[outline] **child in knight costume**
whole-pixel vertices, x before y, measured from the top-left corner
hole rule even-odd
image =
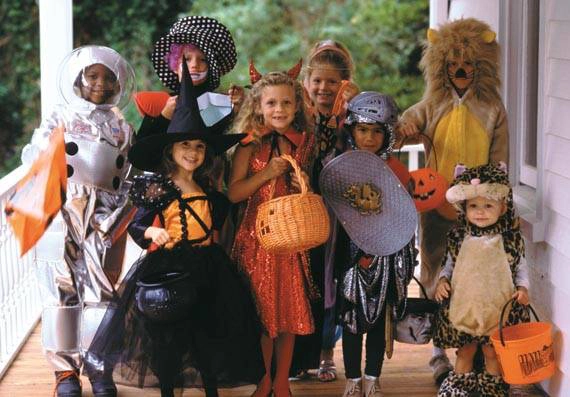
[[[509,143],[506,112],[499,93],[499,49],[494,33],[486,23],[470,18],[453,21],[442,25],[439,30],[429,29],[424,52],[420,65],[423,70],[427,86],[422,101],[406,110],[402,116],[399,131],[400,135],[413,136],[420,132],[427,135],[433,142],[435,154],[431,153],[432,148],[426,147],[427,166],[435,168],[451,183],[455,165],[461,163],[471,167],[489,163],[508,162],[508,147]],[[455,212],[446,202],[441,208],[420,214],[421,268],[421,281],[432,298],[445,250],[445,236],[455,220]],[[430,362],[436,382],[440,383],[452,367],[443,350],[435,348]]]
[[[508,396],[509,387],[502,379],[499,364],[489,336],[497,327],[502,307],[510,300],[514,299],[506,325],[530,321],[524,306],[529,303],[528,290],[529,283],[528,272],[524,255],[524,243],[519,227],[519,220],[515,213],[511,188],[505,171],[492,165],[486,165],[462,170],[446,193],[447,200],[456,206],[458,211],[458,223],[448,234],[445,265],[439,276],[435,296],[437,301],[450,303],[442,306],[436,320],[436,331],[433,344],[441,348],[458,348],[455,368],[441,385],[438,396],[469,396],[476,392],[485,397]],[[479,344],[485,356],[486,371],[476,374],[473,370],[473,358]]]
[[[411,198],[404,187],[407,181],[405,167],[391,155],[395,139],[394,127],[398,117],[398,111],[392,97],[375,92],[361,92],[349,102],[345,128],[348,151],[326,164],[321,174],[320,184],[323,195],[338,217],[334,255],[335,271],[338,284],[336,309],[343,329],[342,340],[344,363],[347,382],[343,397],[381,397],[380,376],[386,345],[386,312],[401,302],[407,295],[407,286],[411,279],[416,262],[416,254],[414,233],[417,222],[416,211]],[[382,255],[374,254],[363,241],[374,240],[380,244],[398,239],[397,245],[389,249],[382,247]],[[361,371],[361,363],[363,336],[366,332],[366,364],[363,375]],[[344,160],[351,151],[367,153],[369,158]],[[350,186],[349,191],[337,188],[345,178]],[[348,202],[360,212],[352,213],[353,209],[348,207]],[[338,165],[341,160],[347,162],[342,168]],[[375,219],[371,215],[378,215],[383,218]],[[339,194],[345,199],[339,201]],[[366,183],[359,184],[360,179]]]
[[[260,328],[253,301],[248,286],[217,241],[217,233],[223,224],[229,207],[228,199],[215,189],[211,175],[214,154],[219,155],[243,138],[243,134],[222,135],[226,119],[207,127],[199,113],[197,99],[199,90],[193,86],[186,62],[183,62],[182,84],[173,117],[167,131],[160,129],[138,141],[128,153],[134,167],[156,173],[135,178],[130,194],[132,201],[138,208],[134,219],[129,226],[129,233],[142,248],[156,248],[133,264],[119,291],[120,299],[106,313],[89,349],[89,353],[104,356],[122,380],[139,387],[152,385],[158,380],[162,397],[173,397],[176,389],[184,387],[204,387],[207,396],[217,396],[217,388],[258,382],[264,372],[263,360],[259,343]]]
[[[47,143],[51,130],[61,124],[65,129],[65,143],[68,176],[67,199],[61,210],[66,227],[64,261],[39,267],[42,282],[42,299],[45,305],[42,316],[42,345],[47,358],[55,370],[57,395],[69,397],[82,395],[78,376],[82,365],[89,374],[94,396],[116,396],[116,389],[110,375],[112,368],[105,367],[103,357],[85,355],[85,350],[104,312],[115,293],[114,285],[105,272],[110,268],[120,273],[125,240],[119,237],[121,220],[130,209],[127,205],[129,184],[125,181],[130,168],[127,157],[133,134],[132,129],[123,118],[118,108],[124,107],[128,102],[134,86],[134,74],[129,64],[114,50],[99,46],[85,46],[74,50],[60,66],[59,89],[67,104],[58,106],[34,133],[31,143],[24,148],[22,156],[23,163],[32,163]]]

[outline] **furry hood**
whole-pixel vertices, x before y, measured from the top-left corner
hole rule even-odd
[[[452,21],[440,26],[439,30],[429,29],[420,65],[427,85],[423,100],[435,105],[448,101],[453,98],[453,87],[447,75],[447,60],[463,54],[466,60],[473,62],[475,69],[474,79],[469,89],[476,98],[484,102],[494,102],[501,99],[498,91],[500,87],[499,70],[499,46],[495,39],[496,35],[486,23],[473,18]]]

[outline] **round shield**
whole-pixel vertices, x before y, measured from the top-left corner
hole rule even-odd
[[[413,200],[389,167],[379,156],[366,151],[356,150],[343,153],[328,163],[322,170],[319,181],[321,192],[327,203],[332,209],[352,241],[367,254],[383,256],[392,254],[403,248],[413,237],[417,224],[417,213]]]

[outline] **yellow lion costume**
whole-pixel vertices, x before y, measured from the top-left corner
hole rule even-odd
[[[489,163],[508,162],[508,133],[506,112],[499,93],[499,47],[495,39],[495,34],[485,22],[470,18],[447,22],[437,30],[429,29],[423,55],[420,64],[427,86],[422,100],[405,111],[401,119],[401,126],[414,125],[416,131],[424,133],[432,139],[437,159],[437,170],[452,182],[455,165],[461,163],[473,167]],[[422,281],[432,297],[444,255],[446,234],[453,223],[434,210],[421,214],[420,221]],[[425,145],[427,165],[435,169],[436,163],[431,146]]]

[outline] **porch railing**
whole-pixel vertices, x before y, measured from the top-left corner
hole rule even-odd
[[[25,175],[26,168],[22,166],[0,179],[0,379],[1,379],[31,331],[36,325],[41,313],[41,305],[35,273],[36,253],[35,249],[30,250],[24,257],[20,258],[18,244],[7,221],[4,211],[6,202],[13,192],[17,182]]]
[[[39,320],[42,308],[40,296],[40,288],[36,279],[36,270],[39,261],[43,262],[56,260],[61,250],[57,243],[53,244],[44,244],[39,255],[37,249],[33,249],[22,258],[20,258],[18,245],[4,213],[5,204],[13,192],[17,183],[25,174],[26,168],[22,166],[0,179],[0,379],[1,379],[36,325]],[[402,154],[407,153],[407,161],[408,169],[413,170],[417,169],[419,164],[419,153],[424,150],[422,145],[407,145],[402,150]],[[50,256],[46,249],[52,251]]]

